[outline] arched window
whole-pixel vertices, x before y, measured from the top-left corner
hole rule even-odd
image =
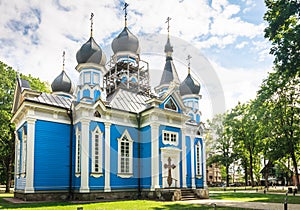
[[[24,127],[23,126],[22,133],[22,164],[21,166],[22,168],[21,172],[24,176],[26,172],[26,165],[27,149],[27,133],[26,129],[28,128]]]
[[[199,123],[200,123],[200,115],[198,114],[196,114],[196,122]]]
[[[20,148],[21,144],[20,146],[19,132],[16,132],[15,136],[16,138],[16,161],[15,159],[16,165],[16,170],[15,168],[16,172],[16,175],[19,175],[20,173],[20,162],[21,164],[20,157]]]
[[[100,115],[99,111],[95,111],[94,116],[95,117],[101,118],[101,113]]]
[[[75,167],[75,172],[78,176],[80,174],[81,164],[80,165],[81,157],[81,133],[78,127],[76,129],[76,146]]]
[[[190,121],[194,121],[194,114],[192,113],[187,114],[191,117],[190,120]]]
[[[196,145],[196,176],[197,178],[201,178],[202,176],[202,150],[200,142],[198,140],[198,143]]]
[[[132,170],[133,164],[133,141],[130,136],[127,130],[126,129],[120,138],[118,138],[118,176],[125,178],[128,178],[132,176],[133,174]]]
[[[102,137],[103,135],[98,125],[92,133],[92,173],[97,174],[101,174],[102,172]]]

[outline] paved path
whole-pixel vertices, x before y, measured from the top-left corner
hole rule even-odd
[[[228,207],[243,208],[261,210],[282,210],[284,209],[284,205],[281,203],[273,203],[253,202],[246,202],[227,200],[220,200],[206,199],[202,199],[200,200],[180,201],[177,202],[185,203],[196,204],[209,205],[214,206],[215,203],[217,208],[219,206]],[[300,204],[288,204],[288,210],[300,210]]]

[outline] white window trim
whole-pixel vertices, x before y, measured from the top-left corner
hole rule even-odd
[[[176,103],[175,102],[171,96],[167,101],[166,99],[166,102],[164,104],[164,109],[176,112],[178,112],[178,107]],[[176,108],[176,110],[171,109],[166,107],[166,104],[171,100],[173,102]]]
[[[84,84],[90,84],[91,82],[91,72],[84,72],[83,75],[84,80]]]
[[[178,146],[178,137],[179,139],[178,134],[178,132],[175,132],[164,130],[162,132],[162,140],[164,144],[168,144],[176,146]],[[166,135],[164,134],[169,135],[169,139],[171,139],[171,135],[176,135],[176,140],[175,142],[170,140],[169,141],[165,140],[164,136]]]
[[[25,177],[26,173],[26,161],[27,157],[26,159],[27,153],[27,135],[25,133],[25,127],[23,127],[22,132],[22,157],[21,172],[21,176],[24,177]]]
[[[15,168],[17,177],[19,177],[20,173],[20,165],[21,161],[20,158],[20,145],[21,147],[20,142],[20,140],[18,136],[19,135],[18,132],[15,132],[16,142],[16,170]]]
[[[76,129],[76,143],[75,148],[76,146],[75,161],[75,176],[78,177],[80,176],[80,172],[81,164],[80,166],[81,156],[81,133],[78,127]]]
[[[196,147],[195,153],[196,157],[196,178],[200,179],[201,177],[202,179],[202,155],[201,157],[202,153],[202,150],[200,142],[198,141],[199,142],[195,145]]]
[[[103,171],[102,164],[102,153],[103,149],[102,146],[103,138],[103,134],[98,126],[92,132],[92,165],[91,176],[97,178],[103,175],[102,169]],[[98,171],[96,171],[95,167],[96,153],[95,155],[96,149],[95,141],[96,139],[96,135],[98,135],[98,155]]]
[[[118,173],[117,175],[122,178],[129,178],[133,176],[133,141],[128,131],[126,130],[125,130],[121,137],[117,139],[118,141]],[[126,136],[128,140],[129,144],[129,172],[126,173],[122,172],[121,171],[121,143],[124,136]]]

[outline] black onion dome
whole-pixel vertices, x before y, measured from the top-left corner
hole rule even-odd
[[[124,28],[120,34],[114,39],[111,46],[114,53],[116,54],[117,52],[126,51],[132,52],[136,54],[139,54],[139,43],[138,39],[135,35],[131,33],[127,27],[124,27]]]
[[[63,92],[71,94],[73,94],[74,90],[74,87],[71,80],[65,72],[66,71],[62,71],[60,75],[55,78],[51,85],[52,91],[55,92]]]
[[[99,45],[97,44],[93,38],[94,37],[90,37],[90,39],[84,44],[82,46],[78,51],[76,55],[76,57],[78,64],[85,63],[94,63],[102,65],[105,65],[106,61],[106,57]]]
[[[180,92],[180,93],[183,97],[183,95],[195,94],[199,94],[200,90],[200,85],[196,80],[192,78],[190,74],[189,73],[185,80],[181,83],[179,88]]]

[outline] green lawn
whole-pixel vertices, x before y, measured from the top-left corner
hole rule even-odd
[[[269,194],[257,193],[253,192],[253,193],[233,192],[210,192],[210,198],[212,199],[231,200],[241,201],[252,202],[265,202],[280,203],[284,203],[285,195],[286,194]],[[288,197],[288,203],[295,204],[300,204],[300,197],[289,194]]]
[[[151,209],[155,210],[166,209],[182,209],[186,210],[189,209],[194,210],[198,209],[203,210],[211,210],[215,209],[212,206],[192,205],[173,202],[163,202],[144,200],[140,200],[118,201],[111,202],[89,203],[85,203],[77,204],[66,202],[55,202],[35,203],[31,203],[15,204],[9,203],[3,200],[2,198],[13,197],[13,194],[0,194],[0,209],[70,209],[75,210],[79,207],[83,207],[84,210],[86,209],[117,210],[130,209],[128,210],[145,209]],[[217,210],[228,210],[233,209],[232,207],[228,208],[224,207],[218,207]],[[233,208],[236,210],[246,210],[239,208]]]

